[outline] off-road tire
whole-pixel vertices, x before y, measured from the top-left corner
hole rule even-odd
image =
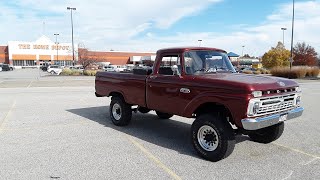
[[[196,118],[191,127],[191,136],[192,144],[194,148],[201,157],[210,161],[218,161],[225,158],[230,155],[233,151],[235,146],[235,135],[233,130],[227,119],[222,117],[216,113],[214,114],[203,114]],[[211,139],[209,143],[207,137]],[[206,144],[209,148],[205,149]],[[207,128],[208,130],[202,131]],[[208,149],[211,148],[213,149]]]
[[[165,113],[158,111],[156,111],[157,116],[161,119],[168,119],[172,117],[174,115],[166,113]]]
[[[251,139],[252,140],[256,142],[263,143],[267,144],[268,143],[272,142],[279,138],[282,134],[284,130],[284,122],[282,122],[275,125],[261,129],[253,131],[248,134]]]
[[[124,101],[123,98],[119,97],[112,97],[109,109],[110,118],[115,125],[118,126],[125,126],[129,124],[131,120],[132,116],[132,111],[131,106]]]

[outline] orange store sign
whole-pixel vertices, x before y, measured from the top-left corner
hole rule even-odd
[[[50,47],[50,50],[69,50],[69,46],[53,45],[49,46],[51,45],[41,45],[33,44],[35,45],[27,44],[18,44],[19,49],[38,49],[49,50]]]

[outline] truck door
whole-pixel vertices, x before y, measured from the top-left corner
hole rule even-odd
[[[161,56],[161,61],[154,65],[159,67],[157,72],[153,72],[147,79],[146,101],[148,108],[157,110],[166,113],[181,115],[184,109],[188,102],[189,98],[185,98],[190,92],[185,86],[184,80],[181,74],[181,59],[179,54],[169,54]]]

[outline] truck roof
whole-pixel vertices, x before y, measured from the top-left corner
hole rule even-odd
[[[169,52],[182,52],[192,50],[207,50],[218,51],[226,53],[227,52],[221,49],[214,48],[208,47],[171,47],[173,48],[168,48],[160,49],[156,52],[158,53]]]

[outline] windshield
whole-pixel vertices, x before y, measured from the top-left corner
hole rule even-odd
[[[184,53],[185,68],[186,74],[198,74],[207,73],[226,72],[236,72],[230,61],[228,57],[225,53],[217,51],[212,51],[202,50],[198,51],[194,50],[196,51],[189,51]]]

